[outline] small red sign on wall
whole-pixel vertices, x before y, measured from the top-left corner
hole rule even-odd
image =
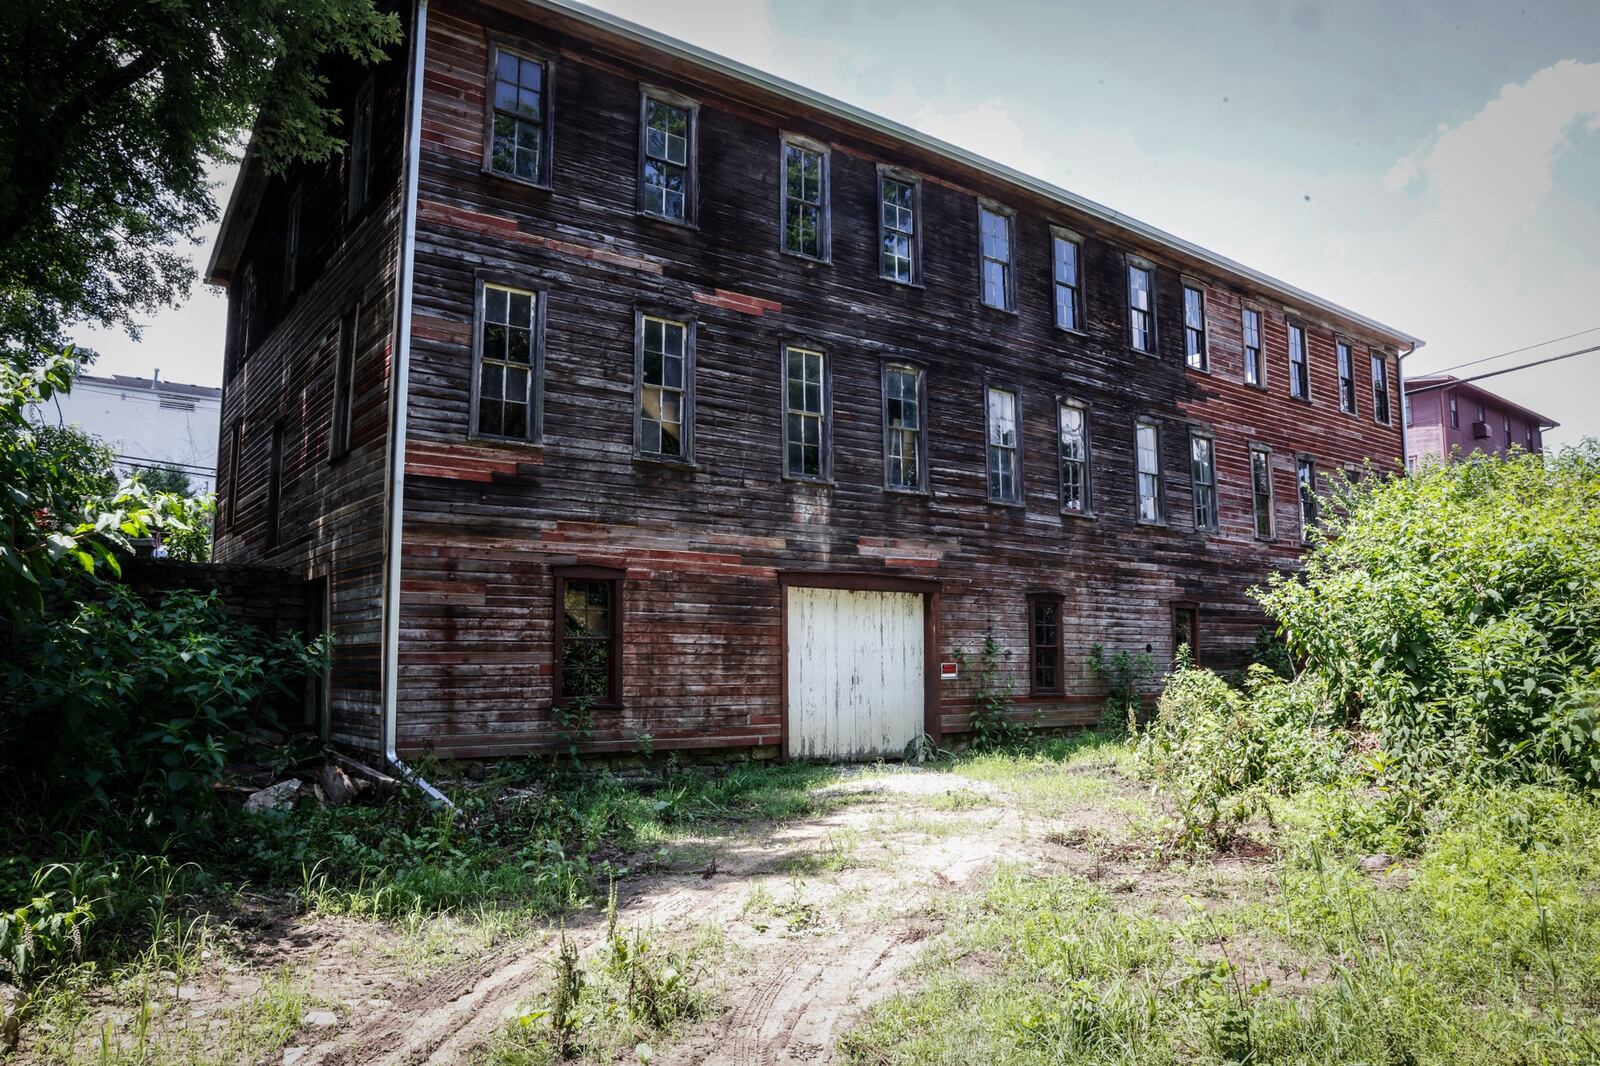
[[[942,662],[940,665],[940,674],[941,680],[950,680],[957,679],[959,675],[958,663],[954,662]]]

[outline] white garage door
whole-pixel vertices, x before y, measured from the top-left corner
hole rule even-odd
[[[791,587],[787,590],[788,754],[794,757],[861,760],[901,756],[909,742],[924,733],[924,631],[922,594]]]

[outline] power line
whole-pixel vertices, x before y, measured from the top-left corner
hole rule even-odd
[[[1571,358],[1600,351],[1600,345],[1595,346],[1484,373],[1464,378],[1455,379],[1405,390],[1408,396],[1498,376]]]
[[[1598,331],[1600,331],[1600,324],[1574,333],[1540,342],[1444,368],[1427,372],[1431,374],[1441,374],[1477,365],[1507,356],[1520,353]]]

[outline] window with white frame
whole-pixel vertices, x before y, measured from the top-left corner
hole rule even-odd
[[[1136,263],[1128,263],[1129,332],[1130,344],[1135,350],[1155,355],[1155,328],[1153,287],[1154,281],[1153,269]]]
[[[695,132],[693,127],[696,115],[694,108],[665,100],[646,92],[643,97],[641,172],[642,211],[671,221],[692,222],[695,194],[693,185]]]
[[[1258,386],[1263,385],[1262,330],[1262,319],[1261,312],[1255,308],[1245,307],[1242,313],[1244,369],[1244,379],[1247,384]]]
[[[692,417],[690,388],[692,371],[691,327],[687,322],[641,314],[639,328],[637,446],[640,454],[648,457],[687,461],[691,456]]]
[[[547,65],[543,62],[504,48],[495,48],[494,81],[490,103],[490,142],[487,162],[489,169],[497,173],[536,184],[546,184],[548,169]]]
[[[828,253],[827,154],[821,151],[801,144],[786,141],[783,146],[784,174],[783,197],[783,247],[786,251],[812,259],[825,260]]]
[[[1021,487],[1019,453],[1020,448],[1017,392],[1006,388],[991,386],[986,389],[988,498],[993,502],[1012,504],[1021,503]]]
[[[828,476],[827,455],[828,439],[825,388],[825,356],[822,351],[786,345],[784,352],[785,378],[785,471],[790,477],[822,481]]]
[[[1204,371],[1209,368],[1209,359],[1206,344],[1205,299],[1203,291],[1196,286],[1187,284],[1183,287],[1185,324],[1184,335],[1186,364],[1191,368]]]
[[[880,232],[880,273],[883,278],[906,284],[919,284],[917,216],[919,195],[919,185],[912,180],[880,172],[879,180]]]
[[[897,491],[919,491],[925,488],[925,454],[926,450],[925,383],[923,371],[917,367],[902,365],[889,365],[883,373],[885,488]]]
[[[1012,219],[1007,214],[984,205],[979,206],[982,301],[985,305],[1003,310],[1013,310],[1012,261]]]
[[[535,436],[538,353],[538,294],[487,282],[483,285],[477,357],[478,362],[475,433],[480,436],[532,441]]]
[[[1091,509],[1089,418],[1086,408],[1077,402],[1065,401],[1059,405],[1058,418],[1060,480],[1061,511],[1087,515]]]
[[[1350,344],[1339,339],[1336,344],[1339,386],[1340,410],[1348,414],[1356,414],[1356,387],[1353,372],[1353,354]]]
[[[1141,421],[1136,424],[1135,442],[1137,481],[1138,516],[1140,522],[1157,523],[1163,520],[1162,479],[1160,461],[1159,428],[1154,422]]]
[[[1297,458],[1297,483],[1301,507],[1301,542],[1308,542],[1313,527],[1318,516],[1318,502],[1315,483],[1316,475],[1316,461],[1310,457],[1302,456]]]
[[[1374,415],[1378,423],[1386,425],[1390,423],[1390,400],[1386,357],[1381,351],[1370,351]]]
[[[1218,528],[1218,502],[1213,438],[1204,434],[1194,432],[1191,436],[1191,468],[1195,529],[1214,531]]]
[[[1449,397],[1448,401],[1449,417],[1450,424],[1452,428],[1459,428],[1459,410],[1456,396],[1452,393]]]
[[[1265,445],[1253,445],[1250,450],[1252,499],[1255,537],[1271,540],[1274,535],[1274,499],[1272,469],[1272,453]]]
[[[1077,331],[1083,330],[1081,300],[1081,283],[1080,278],[1082,251],[1081,241],[1061,231],[1054,231],[1052,236],[1055,324],[1060,328]]]
[[[1310,400],[1308,361],[1306,332],[1303,325],[1291,322],[1287,326],[1290,373],[1290,392],[1293,397],[1305,400]]]

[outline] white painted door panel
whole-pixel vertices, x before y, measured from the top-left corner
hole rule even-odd
[[[790,587],[787,592],[788,752],[793,757],[856,760],[901,756],[909,742],[924,733],[924,659],[923,596],[919,594]]]

